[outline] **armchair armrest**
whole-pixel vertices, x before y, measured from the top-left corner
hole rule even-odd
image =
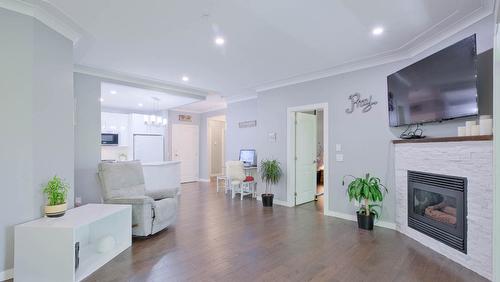
[[[147,191],[146,189],[146,195],[154,199],[154,200],[158,200],[166,198],[174,198],[178,195],[179,191],[179,188],[166,188],[162,189],[156,189],[152,191]]]
[[[149,204],[154,205],[154,201],[151,197],[145,196],[130,196],[132,197],[128,197],[114,198],[106,200],[105,202],[111,204],[123,204],[140,205],[144,205]]]

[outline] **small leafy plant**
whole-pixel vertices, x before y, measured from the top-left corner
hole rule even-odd
[[[53,206],[63,204],[66,202],[67,195],[69,188],[69,184],[63,181],[60,177],[56,176],[54,176],[54,177],[50,179],[46,185],[44,186],[43,193],[47,195],[48,200],[48,204],[49,206]]]
[[[260,172],[262,181],[266,182],[266,187],[265,194],[270,194],[271,192],[271,185],[276,184],[278,183],[282,175],[282,171],[280,166],[280,162],[276,160],[263,160],[260,164]]]
[[[377,209],[381,209],[381,205],[375,203],[383,201],[385,194],[389,192],[386,187],[381,183],[380,178],[371,176],[368,172],[364,178],[359,177],[355,177],[351,175],[347,175],[343,177],[342,185],[346,184],[345,183],[345,178],[350,177],[354,179],[348,184],[347,193],[349,197],[349,201],[355,200],[362,205],[361,206],[358,212],[361,214],[367,215],[373,214],[377,218],[379,217],[379,213]]]

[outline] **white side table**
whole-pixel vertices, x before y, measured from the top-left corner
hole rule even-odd
[[[15,226],[15,258],[14,277],[16,282],[32,281],[43,282],[59,282],[78,281],[82,280],[126,249],[131,246],[132,230],[131,206],[127,205],[89,204],[84,206],[68,210],[64,216],[59,218],[50,218],[46,217]],[[79,246],[79,266],[75,269],[76,256],[75,247],[77,241]]]

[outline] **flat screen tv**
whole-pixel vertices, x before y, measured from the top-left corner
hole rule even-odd
[[[472,35],[397,72],[387,76],[389,119],[390,126],[398,126],[442,121],[462,117],[478,115],[477,86],[477,65],[476,36]]]

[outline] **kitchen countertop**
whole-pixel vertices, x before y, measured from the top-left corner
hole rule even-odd
[[[144,163],[141,165],[145,166],[158,166],[167,165],[180,164],[180,161],[162,161],[164,162],[160,162]]]

